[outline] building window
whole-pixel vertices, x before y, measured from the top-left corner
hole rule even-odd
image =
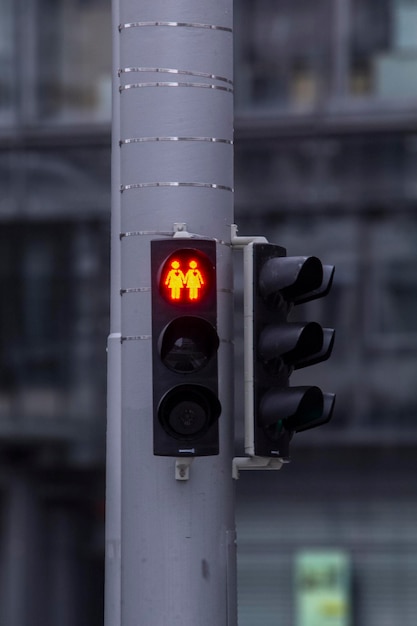
[[[390,263],[385,269],[377,306],[378,312],[378,329],[382,334],[411,335],[417,338],[417,278],[415,270],[417,259],[413,259],[412,263],[404,260]]]
[[[64,418],[68,417],[93,418],[104,412],[105,364],[105,345],[108,322],[107,295],[108,269],[107,230],[96,224],[44,222],[38,223],[3,224],[0,234],[0,282],[2,297],[0,332],[0,418]]]
[[[262,112],[272,111],[295,114],[316,112],[327,101],[331,108],[327,112],[349,110],[365,113],[370,109],[390,106],[396,108],[400,99],[413,104],[417,97],[417,0],[340,0],[333,2],[322,0],[316,2],[280,0],[243,0],[236,5],[236,55],[238,62],[236,77],[236,102],[238,111],[252,110]]]
[[[52,121],[109,121],[111,113],[111,23],[110,0],[77,0],[39,0],[36,26],[37,32],[38,113],[40,118]]]
[[[365,276],[367,276],[364,286],[367,296],[364,300],[364,319],[366,320],[365,335],[368,339],[367,346],[381,350],[387,349],[399,351],[412,349],[417,350],[417,250],[415,244],[417,233],[417,221],[410,217],[399,216],[395,219],[377,217],[369,222],[364,243]]]
[[[237,33],[237,46],[239,61],[239,71],[237,75],[237,102],[244,110],[246,106],[265,109],[272,108],[286,109],[290,107],[303,110],[314,107],[328,89],[330,77],[329,73],[331,54],[331,29],[332,3],[327,0],[321,0],[313,3],[307,0],[301,0],[296,3],[286,0],[260,0],[256,3],[246,0],[237,7],[239,26]]]
[[[352,0],[351,13],[350,79],[350,94],[357,96],[374,96],[382,99],[417,98],[417,0]]]
[[[0,65],[2,69],[0,75],[0,125],[11,123],[15,94],[14,90],[15,78],[15,59],[14,55],[15,27],[13,11],[13,0],[2,0],[0,7]]]

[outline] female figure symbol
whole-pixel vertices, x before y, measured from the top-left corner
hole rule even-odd
[[[171,268],[166,277],[165,284],[171,292],[171,300],[179,300],[181,295],[181,291],[184,285],[184,275],[180,268],[180,263],[176,260],[171,261]]]
[[[197,300],[199,297],[199,291],[204,283],[204,281],[201,273],[197,267],[197,262],[194,260],[190,260],[189,265],[190,269],[186,272],[184,283],[188,291],[188,296],[190,300]]]

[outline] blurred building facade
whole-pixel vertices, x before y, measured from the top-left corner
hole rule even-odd
[[[240,234],[262,234],[296,254],[314,254],[337,267],[332,295],[311,304],[299,314],[336,328],[336,345],[331,361],[292,377],[338,393],[334,420],[326,427],[298,435],[292,445],[293,463],[278,473],[243,474],[238,484],[239,626],[310,626],[299,607],[302,592],[297,571],[300,551],[340,552],[350,564],[346,598],[327,602],[320,626],[414,625],[417,615],[417,532],[414,525],[417,513],[417,209],[417,0],[239,0],[235,6],[236,216]],[[102,623],[103,494],[109,262],[111,67],[110,0],[3,0],[0,10],[0,278],[2,287],[0,339],[0,623],[9,626],[56,626],[94,626]],[[241,263],[237,253],[236,288],[236,364],[242,362]],[[241,434],[241,372],[237,366],[236,403],[237,432]]]
[[[413,530],[417,504],[416,471],[417,418],[417,340],[416,290],[417,246],[416,127],[417,115],[417,2],[413,0],[239,0],[236,7],[236,219],[246,233],[265,233],[270,240],[285,246],[290,254],[314,254],[336,266],[335,283],[330,295],[309,305],[300,315],[337,329],[334,353],[328,362],[292,377],[303,383],[314,382],[338,395],[333,421],[325,427],[297,435],[292,442],[293,462],[276,476],[244,475],[238,485],[239,587],[241,626],[255,624],[373,626],[394,623],[413,625],[417,612],[413,590],[417,580],[417,535]],[[317,563],[336,549],[347,558],[350,582],[344,596],[330,601],[337,585],[333,576],[333,592],[313,570],[304,589],[297,569],[300,551],[310,551]],[[317,597],[316,614],[311,607],[309,619],[301,610],[301,596]]]
[[[1,259],[0,362],[0,624],[10,626],[85,626],[103,624],[104,453],[106,396],[106,338],[109,326],[109,282],[111,11],[110,0],[5,0],[0,7],[0,255]]]

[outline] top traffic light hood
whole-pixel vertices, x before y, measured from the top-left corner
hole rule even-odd
[[[331,288],[333,281],[335,267],[331,265],[323,265],[322,268],[323,274],[321,283],[319,287],[308,292],[301,294],[293,300],[295,304],[301,304],[326,296],[329,292]]]
[[[275,303],[282,296],[285,300],[296,302],[301,298],[303,302],[307,294],[316,292],[316,290],[320,290],[323,282],[323,267],[321,261],[315,256],[307,257],[275,257],[268,260],[261,268],[259,279],[259,289],[261,294],[268,303]]]

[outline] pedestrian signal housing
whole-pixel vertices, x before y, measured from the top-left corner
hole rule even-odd
[[[216,247],[215,241],[204,239],[179,239],[151,241],[152,306],[152,341],[154,454],[177,457],[214,455],[219,453],[218,419],[222,411],[218,396],[218,367],[217,354],[219,343],[217,328]]]

